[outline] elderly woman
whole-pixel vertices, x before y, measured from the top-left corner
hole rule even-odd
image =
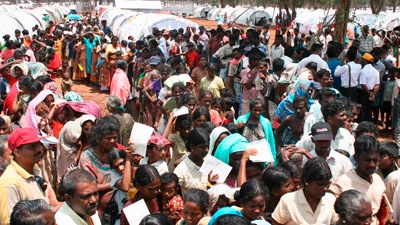
[[[109,96],[106,101],[106,104],[108,112],[115,117],[116,117],[120,125],[119,135],[118,142],[119,143],[125,146],[127,146],[129,137],[130,137],[134,122],[134,121],[133,117],[129,114],[123,112],[124,108],[122,105],[121,99],[119,97],[115,96]]]
[[[257,98],[251,100],[249,106],[250,112],[245,115],[239,117],[236,122],[237,128],[242,130],[238,132],[240,133],[246,138],[248,142],[252,142],[264,139],[265,138],[268,142],[276,163],[276,154],[274,134],[272,130],[272,125],[271,127],[270,121],[261,115],[262,111],[263,111],[262,100]]]
[[[89,131],[94,124],[96,118],[91,115],[83,115],[74,121],[67,122],[61,130],[59,136],[59,141],[57,147],[56,163],[57,171],[57,181],[60,182],[61,177],[64,176],[68,169],[72,168],[78,164],[81,153],[88,147],[88,136]]]
[[[110,95],[112,95],[116,96],[120,98],[122,103],[122,106],[125,106],[127,101],[130,97],[130,93],[131,87],[129,80],[125,71],[126,71],[127,67],[127,61],[121,59],[116,61],[116,70],[112,79],[110,89]]]
[[[93,174],[97,179],[99,195],[99,203],[98,210],[101,218],[104,209],[105,209],[112,196],[110,184],[111,180],[111,170],[108,155],[111,150],[115,147],[117,147],[117,143],[119,132],[119,126],[118,121],[115,117],[111,116],[106,116],[105,118],[99,119],[97,123],[91,130],[89,136],[89,148],[83,152],[79,161],[78,167],[86,170]]]
[[[350,224],[355,225],[368,225],[372,223],[372,208],[370,200],[367,196],[357,190],[352,189],[344,192],[338,197],[334,205],[335,210],[341,219],[335,224],[340,225]]]

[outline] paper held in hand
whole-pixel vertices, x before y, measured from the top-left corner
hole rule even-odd
[[[185,106],[180,107],[179,109],[175,108],[173,111],[174,118],[175,117],[179,117],[177,116],[189,114],[189,111],[187,107]]]
[[[144,200],[143,199],[125,208],[123,208],[124,213],[130,225],[139,225],[142,219],[146,216],[150,214],[150,213]]]
[[[200,172],[204,174],[210,174],[208,173],[212,170],[213,171],[211,175],[213,175],[218,174],[219,178],[218,177],[217,183],[224,183],[227,178],[229,174],[232,169],[232,167],[228,165],[211,155],[207,155],[204,159],[204,161],[200,169]]]
[[[130,140],[135,146],[136,147],[135,154],[139,154],[143,156],[144,157],[146,157],[147,145],[148,141],[153,133],[155,129],[151,127],[137,122],[135,122],[131,133]]]
[[[257,155],[250,155],[249,158],[251,161],[256,162],[274,162],[274,158],[272,154],[270,146],[266,139],[261,139],[263,140],[256,141],[248,144],[246,150],[252,148],[257,150]]]

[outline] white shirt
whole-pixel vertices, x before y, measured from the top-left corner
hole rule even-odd
[[[379,72],[370,64],[366,64],[361,71],[360,76],[360,85],[364,84],[367,86],[368,90],[372,90],[375,86],[380,84],[380,77]]]
[[[311,128],[315,123],[320,122],[325,122],[323,115],[321,111],[321,106],[317,100],[310,108],[310,113],[313,113],[307,117],[305,121],[303,129],[303,136],[308,136],[311,132]]]
[[[156,168],[160,175],[165,174],[163,173],[169,172],[168,167],[168,166],[164,160],[160,160],[160,161],[155,162],[151,164],[149,165],[151,165]],[[149,158],[147,157],[140,159],[139,165],[145,165],[150,164],[148,162]]]
[[[283,61],[284,59],[284,68],[287,68],[288,65],[294,61],[289,57],[285,55],[284,54],[281,58]]]
[[[396,221],[397,225],[398,224],[400,223],[400,185],[399,183],[396,187],[395,191],[394,191],[392,207],[393,207],[393,217]]]
[[[331,147],[336,150],[337,149],[345,150],[345,151],[349,152],[350,156],[354,154],[354,143],[355,139],[354,138],[348,130],[344,128],[339,128],[335,137],[331,142]],[[315,146],[311,139],[311,135],[303,135],[300,141],[299,140],[296,144],[297,147],[303,148],[309,151],[310,151],[315,148]]]
[[[280,44],[277,48],[275,45],[272,45],[271,48],[271,54],[270,52],[271,60],[271,69],[273,64],[274,59],[278,58],[282,58],[280,57],[284,56],[284,47],[281,45]]]
[[[299,71],[306,66],[309,62],[313,62],[317,63],[317,66],[318,70],[322,68],[322,69],[326,69],[326,70],[330,71],[330,70],[326,61],[323,60],[320,56],[315,54],[311,54],[310,56],[301,60],[298,64],[298,71]]]
[[[356,87],[358,84],[359,77],[362,69],[362,66],[353,62],[349,62],[347,65],[339,66],[341,65],[337,66],[337,67],[334,74],[335,77],[341,77],[341,86],[344,88],[349,88],[349,67],[350,65],[351,73],[351,87]]]
[[[400,79],[396,79],[395,87],[394,87],[392,96],[391,105],[394,106],[394,103],[396,98],[399,94],[400,83]]]
[[[59,225],[88,225],[87,221],[83,220],[76,212],[72,210],[66,202],[65,202],[61,208],[56,212],[55,217],[56,223]],[[94,225],[101,225],[101,222],[99,217],[97,211],[96,212],[91,218]]]
[[[342,175],[353,169],[354,169],[353,165],[349,159],[345,156],[337,152],[333,149],[331,149],[329,154],[326,160],[330,168],[332,174],[333,180],[335,180]],[[316,153],[315,149],[310,152],[310,154],[314,157],[318,157],[317,153]],[[302,166],[304,166],[308,159],[307,157],[303,156]]]

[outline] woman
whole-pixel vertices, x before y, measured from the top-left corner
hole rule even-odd
[[[182,192],[184,198],[189,189],[193,188],[197,188],[203,190],[207,189],[208,178],[207,174],[200,173],[200,168],[204,161],[204,157],[207,155],[208,151],[209,138],[206,130],[202,128],[194,128],[189,134],[187,144],[186,142],[186,147],[190,152],[189,156],[182,161],[176,168],[174,172],[178,177]]]
[[[29,102],[28,108],[26,112],[25,123],[24,121],[23,127],[28,127],[34,129],[38,135],[51,136],[51,128],[49,129],[50,125],[54,112],[56,109],[56,105],[54,104],[55,98],[54,94],[49,90],[43,90],[34,98]],[[40,110],[40,115],[38,114]]]
[[[342,193],[337,199],[334,205],[335,210],[341,219],[335,224],[340,225],[368,225],[372,223],[372,208],[370,200],[367,196],[357,190],[349,190]]]
[[[117,146],[117,142],[119,133],[119,126],[118,121],[115,117],[111,116],[106,116],[105,118],[99,119],[97,123],[91,130],[89,137],[89,148],[83,152],[79,161],[78,167],[86,170],[92,173],[97,179],[99,195],[99,203],[98,210],[101,218],[104,210],[111,198],[112,194],[110,185],[111,179],[111,170],[108,157],[109,152],[115,147]]]
[[[238,176],[240,162],[244,151],[246,150],[248,142],[242,135],[235,133],[237,134],[232,134],[224,138],[215,150],[214,157],[231,166],[232,169],[226,181],[227,184],[232,188],[238,187],[237,182],[237,174]]]
[[[119,135],[118,142],[119,143],[125,146],[128,146],[128,140],[130,137],[134,122],[134,121],[133,117],[129,114],[128,113],[124,113],[124,108],[122,105],[121,99],[119,97],[115,96],[109,96],[106,101],[106,104],[108,112],[112,115],[117,118],[120,125]]]
[[[284,118],[290,115],[294,114],[293,105],[293,101],[296,96],[302,96],[306,97],[307,101],[307,111],[314,102],[311,96],[313,88],[313,84],[311,81],[307,80],[299,80],[294,86],[291,90],[288,96],[280,102],[276,110],[276,114],[278,121],[278,122],[282,122]]]
[[[209,154],[214,155],[215,151],[218,147],[220,143],[221,143],[223,139],[230,135],[230,133],[225,127],[219,126],[221,127],[215,127],[217,128],[213,129],[210,135]]]
[[[192,118],[194,128],[195,127],[200,127],[202,124],[203,123],[207,121],[210,122],[211,119],[210,118],[209,110],[205,107],[203,106],[201,106],[197,108],[193,111]]]
[[[57,53],[54,48],[51,48],[47,50],[47,59],[48,61],[47,70],[50,75],[51,79],[55,80],[57,76],[57,75],[61,70],[62,62],[59,55]]]
[[[302,179],[303,187],[297,191],[290,193],[288,193],[281,197],[280,201],[272,214],[273,225],[286,224],[290,225],[301,224],[333,224],[337,222],[337,216],[334,210],[334,205],[335,199],[334,195],[327,193],[331,183],[332,175],[328,164],[322,157],[316,157],[308,160],[303,169]]]
[[[250,106],[250,112],[245,115],[239,117],[236,122],[237,126],[242,131],[238,133],[240,133],[246,138],[248,142],[252,142],[260,140],[265,138],[268,141],[274,160],[276,166],[276,152],[274,135],[270,121],[261,115],[262,111],[263,111],[262,102],[260,99],[257,98],[250,101],[249,108]]]
[[[18,81],[19,78],[25,75],[29,75],[29,69],[26,64],[22,62],[22,63],[13,64],[11,67],[10,72],[11,78],[10,76],[6,76],[6,77],[9,82],[11,86]]]
[[[209,111],[211,122],[218,126],[222,125],[222,120],[219,113],[216,110],[212,109],[211,108],[211,104],[213,97],[213,95],[211,91],[207,90],[201,90],[198,97],[199,102],[199,106],[204,106],[208,108],[209,110]]]
[[[59,136],[59,141],[57,147],[56,163],[57,169],[57,178],[58,184],[67,171],[67,170],[78,165],[80,155],[88,146],[88,136],[89,131],[92,127],[96,118],[91,115],[83,115],[74,121],[67,122],[61,130]]]
[[[121,47],[118,43],[118,37],[114,36],[113,36],[111,40],[111,44],[107,45],[106,52],[106,63],[108,67],[106,71],[104,71],[108,74],[107,79],[107,83],[105,84],[109,87],[111,86],[111,82],[116,69],[116,53],[117,51],[121,51]]]
[[[110,95],[112,95],[116,96],[120,98],[122,103],[122,106],[125,106],[128,100],[130,99],[131,95],[131,87],[129,83],[129,80],[125,72],[127,67],[127,62],[124,60],[118,60],[116,63],[116,68],[115,73],[112,80],[110,88]]]
[[[197,94],[198,95],[200,91],[200,84],[202,79],[208,75],[207,62],[208,64],[207,58],[205,55],[201,55],[199,59],[199,66],[193,69],[192,74],[191,72],[191,77],[195,83],[195,94]]]
[[[63,96],[55,80],[51,79],[49,75],[42,75],[44,76],[40,76],[35,80],[37,81],[41,83],[42,83],[43,87],[44,90],[48,90],[52,91],[54,95],[55,95],[59,98],[63,98]]]
[[[208,74],[207,76],[202,78],[200,84],[200,89],[203,90],[207,90],[211,91],[213,96],[216,97],[221,97],[220,94],[221,89],[225,88],[225,86],[223,80],[219,77],[215,75],[215,74],[217,70],[217,65],[213,63],[209,63],[208,66]]]

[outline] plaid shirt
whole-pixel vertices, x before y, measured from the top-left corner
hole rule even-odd
[[[361,35],[358,39],[360,42],[360,47],[359,49],[361,52],[368,53],[373,49],[374,45],[374,40],[372,36],[370,35],[368,35],[365,37]]]

